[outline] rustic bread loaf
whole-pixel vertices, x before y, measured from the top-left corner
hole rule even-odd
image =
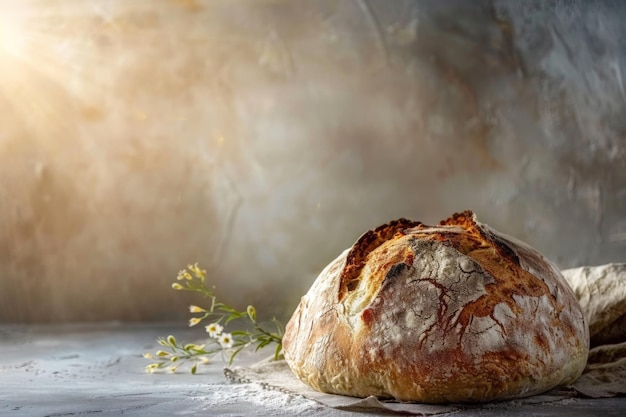
[[[586,362],[589,344],[588,327],[576,298],[556,267],[533,248],[478,222],[472,212],[466,211],[433,226],[402,219],[381,226],[362,235],[354,245],[326,267],[304,297],[287,325],[283,341],[285,358],[291,369],[303,382],[320,391],[359,397],[374,396],[432,403],[492,401],[533,395],[573,381],[581,374]]]

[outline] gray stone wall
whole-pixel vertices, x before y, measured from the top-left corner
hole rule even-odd
[[[182,319],[194,298],[172,291],[169,286],[182,266],[195,260],[209,269],[219,295],[241,308],[254,302],[261,313],[287,316],[322,268],[366,230],[399,216],[434,223],[459,210],[474,209],[481,221],[531,244],[563,267],[626,261],[626,3],[619,1],[244,1],[240,2],[185,0],[125,1],[25,0],[0,6],[0,322]]]

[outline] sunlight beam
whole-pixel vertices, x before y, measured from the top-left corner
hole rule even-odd
[[[4,20],[0,20],[0,53],[2,53],[16,56],[20,56],[22,51],[24,42],[23,35],[19,29],[19,25],[14,22],[9,22]]]

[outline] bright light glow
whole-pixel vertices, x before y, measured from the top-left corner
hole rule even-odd
[[[22,50],[23,42],[23,37],[18,28],[16,24],[3,21],[0,20],[0,52],[7,53],[13,55],[20,55]]]
[[[111,36],[112,31],[100,11],[91,8],[92,1],[0,0],[0,126],[5,137],[19,137],[25,131],[41,145],[45,143],[52,150],[56,149],[57,142],[67,137],[67,130],[73,128],[72,121],[76,119],[76,112],[84,112],[85,117],[98,117],[101,112],[94,103],[110,87],[100,80],[107,81],[111,78],[102,65],[97,43],[98,35],[104,32],[104,37]]]

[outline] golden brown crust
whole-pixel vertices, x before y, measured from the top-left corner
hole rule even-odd
[[[341,300],[347,291],[351,291],[354,286],[354,282],[357,280],[369,254],[375,249],[383,243],[391,239],[398,234],[402,234],[404,230],[422,225],[420,222],[415,222],[402,218],[380,226],[363,234],[351,248],[346,257],[346,261],[341,276],[341,282],[339,294],[339,300]]]
[[[531,395],[574,380],[584,367],[588,350],[588,330],[577,301],[555,266],[529,246],[477,222],[472,212],[467,211],[453,215],[436,226],[400,219],[368,232],[323,271],[301,302],[289,323],[283,341],[286,361],[299,378],[320,391],[364,397],[369,395],[435,403],[463,401],[485,401]]]

